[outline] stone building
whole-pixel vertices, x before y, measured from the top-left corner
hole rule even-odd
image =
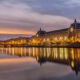
[[[31,37],[28,38],[22,37],[17,38],[4,41],[0,41],[0,44],[3,45],[8,45],[12,46],[10,45],[15,46],[25,46],[23,45],[28,46],[48,46],[53,45],[51,46],[56,45],[66,45],[76,43],[80,43],[80,23],[76,21],[76,20],[75,18],[74,23],[71,24],[69,28],[68,28],[57,30],[47,32],[43,30],[40,28],[40,29],[36,34]]]
[[[37,35],[32,36],[30,39],[31,42],[29,42],[33,45],[49,45],[62,44],[63,45],[64,44],[73,43],[80,42],[80,23],[77,22],[75,18],[75,20],[74,23],[71,24],[69,28],[57,30],[52,31],[48,32],[47,32],[43,30],[42,31],[40,27],[40,30],[35,34]]]

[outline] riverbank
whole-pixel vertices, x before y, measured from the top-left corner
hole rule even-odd
[[[0,46],[1,47],[6,47],[4,48],[11,47],[38,47],[36,48],[40,47],[44,48],[45,47],[56,48],[60,47],[58,48],[62,47],[60,48],[64,47],[62,48],[80,48],[80,43],[69,43],[67,44],[59,44],[47,45],[8,45]]]

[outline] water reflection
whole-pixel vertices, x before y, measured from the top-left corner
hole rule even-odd
[[[80,49],[78,48],[39,48],[32,47],[30,48],[31,47],[27,48],[23,47],[23,48],[18,47],[20,48],[17,47],[13,48],[0,48],[0,53],[5,54],[3,53],[11,55],[26,56],[36,58],[37,62],[40,63],[41,66],[42,64],[47,62],[51,62],[54,63],[52,62],[66,65],[70,65],[71,69],[75,71],[77,76],[79,69],[80,71]]]

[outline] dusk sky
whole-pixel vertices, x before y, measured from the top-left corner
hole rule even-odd
[[[76,17],[78,21],[80,18],[80,0],[0,0],[0,33],[15,34],[35,34],[36,31],[39,30],[40,26],[43,30],[49,31],[57,29],[61,29],[64,28],[69,27],[69,26],[73,21]]]

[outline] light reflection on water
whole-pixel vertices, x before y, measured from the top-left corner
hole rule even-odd
[[[3,54],[5,54],[3,53],[10,55],[14,55],[12,56],[16,55],[22,57],[20,56],[25,56],[30,57],[36,59],[36,60],[41,66],[41,67],[38,71],[42,69],[42,66],[44,69],[43,72],[44,74],[49,72],[50,70],[52,74],[52,72],[52,70],[54,75],[58,76],[56,75],[58,75],[58,71],[56,71],[57,70],[59,70],[61,74],[65,73],[64,74],[66,73],[65,69],[65,66],[68,67],[68,68],[66,68],[67,72],[68,72],[72,71],[70,70],[75,71],[76,75],[80,75],[78,73],[80,69],[80,49],[78,48],[43,48],[29,47],[28,48],[24,47],[23,48],[19,47],[14,47],[16,48],[0,48],[0,53]],[[47,65],[48,67],[49,65],[49,68],[46,72],[45,70]],[[55,79],[51,77],[51,78],[48,79],[47,77],[46,80],[51,80]],[[62,79],[61,77],[61,80],[64,79],[65,79],[66,76],[65,75]],[[55,69],[56,68],[56,70],[54,70],[53,72],[53,68]],[[61,69],[61,64],[63,66]],[[55,80],[58,80],[56,77]],[[71,69],[67,69],[70,68],[69,67],[69,65]],[[39,80],[43,80],[45,79],[41,79]],[[44,68],[43,65],[44,66],[46,67]],[[71,76],[69,75],[68,75],[69,77]],[[49,75],[50,76],[51,76],[51,74]],[[57,66],[56,64],[57,62]],[[61,72],[62,69],[62,73]],[[65,72],[63,72],[64,70]],[[39,75],[41,75],[40,73]],[[54,73],[55,72],[55,74]]]

